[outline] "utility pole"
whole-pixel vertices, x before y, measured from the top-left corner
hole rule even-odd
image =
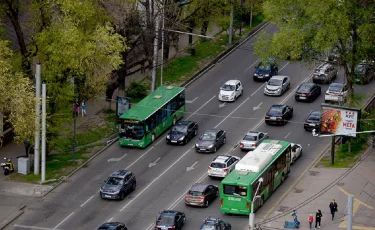
[[[152,78],[151,92],[153,92],[155,90],[156,84],[157,66],[158,52],[159,32],[159,18],[157,17],[155,17],[155,33],[154,42],[153,61]]]
[[[161,70],[160,70],[161,72],[160,85],[163,85],[163,75],[164,59],[164,39],[165,33],[164,29],[165,25],[165,19],[164,0],[163,0],[162,11],[162,32],[161,30],[162,36],[162,42],[161,47],[162,51],[161,56]]]
[[[347,230],[352,230],[352,226],[353,214],[353,195],[348,195],[348,211],[347,226]]]
[[[40,147],[40,105],[41,85],[41,65],[37,63],[36,68],[36,76],[35,74],[36,82],[36,103],[35,130],[35,135],[34,154],[34,175],[38,175],[40,166],[39,165],[40,159],[40,155],[39,151]]]
[[[41,172],[42,170],[41,181],[43,182],[45,181],[46,161],[46,83],[43,83],[42,86],[42,159]]]
[[[232,43],[233,31],[233,25],[234,9],[234,3],[233,5],[232,1],[230,1],[231,5],[230,18],[229,33],[229,45],[233,44]]]
[[[77,111],[76,113],[77,108],[77,104],[75,94],[75,81],[73,76],[73,94],[74,98],[73,115],[73,142],[72,157],[72,161],[73,165],[75,162],[75,158],[76,142],[76,121]]]
[[[331,143],[331,164],[334,165],[334,160],[335,146],[335,136],[332,136]]]
[[[242,22],[243,12],[243,0],[239,0],[241,1],[241,5],[240,20],[240,26],[239,35],[242,35],[242,28],[243,20]]]
[[[250,16],[250,27],[252,27],[252,23],[253,13],[253,4],[251,1],[251,5]]]

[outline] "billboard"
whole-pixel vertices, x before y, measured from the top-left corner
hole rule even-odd
[[[359,122],[361,114],[360,109],[354,108],[344,107],[327,104],[321,104],[320,132],[320,134],[332,134],[340,136],[346,136],[355,137],[359,134],[354,133],[359,131]]]
[[[129,108],[130,110],[130,98],[123,97],[117,96],[116,103],[116,113],[119,118],[122,114],[124,114]]]

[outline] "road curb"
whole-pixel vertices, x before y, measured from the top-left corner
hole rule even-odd
[[[7,216],[7,218],[0,223],[0,230],[5,229],[5,227],[7,227],[10,223],[16,219],[25,212],[24,211],[23,209],[27,206],[25,205],[21,205],[18,210],[13,211],[12,213]]]

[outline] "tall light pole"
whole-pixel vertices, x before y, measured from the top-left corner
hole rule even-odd
[[[155,90],[156,86],[157,66],[158,52],[159,34],[159,19],[157,16],[155,19],[155,34],[153,48],[154,48],[153,53],[153,64],[152,75],[152,79],[151,92],[153,92]]]
[[[39,153],[40,147],[40,106],[41,86],[41,65],[37,63],[36,68],[36,76],[35,74],[36,82],[36,107],[35,126],[35,135],[34,154],[34,175],[38,175],[39,174],[40,162],[40,151]]]
[[[42,86],[42,142],[41,167],[41,181],[44,182],[45,182],[46,166],[46,114],[46,83],[43,83]]]
[[[161,72],[160,85],[163,85],[163,75],[164,59],[164,37],[165,33],[164,29],[165,19],[164,0],[163,0],[162,15],[162,38],[161,51],[162,49],[161,58],[161,70],[160,70]]]

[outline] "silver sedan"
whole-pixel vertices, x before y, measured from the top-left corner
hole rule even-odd
[[[248,132],[240,142],[240,148],[243,150],[254,150],[264,139],[268,139],[269,138],[268,133],[267,133],[251,131],[249,132]]]

